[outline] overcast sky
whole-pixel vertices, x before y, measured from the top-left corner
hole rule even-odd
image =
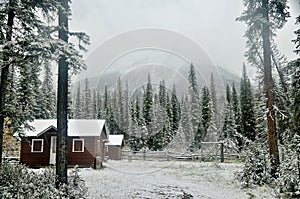
[[[85,31],[91,38],[91,45],[88,47],[89,51],[85,56],[88,60],[91,55],[97,53],[97,48],[101,48],[105,42],[109,46],[111,40],[117,35],[119,36],[129,31],[152,27],[173,31],[197,43],[207,54],[214,63],[227,69],[236,74],[240,74],[242,63],[245,62],[244,54],[245,50],[245,39],[243,37],[245,26],[244,24],[235,20],[241,13],[243,9],[242,0],[76,0],[72,2],[72,10],[73,16],[70,25],[72,31]],[[299,0],[290,0],[292,17],[284,29],[279,32],[278,38],[278,44],[281,51],[290,59],[297,57],[292,52],[295,47],[291,41],[295,37],[293,31],[297,28],[294,24],[295,20],[295,13],[300,13],[299,4]],[[116,52],[104,56],[109,56],[106,61],[99,61],[98,65],[107,64],[107,60],[113,60],[123,52]],[[115,42],[112,47],[106,47],[108,52],[113,48],[119,48],[118,43]],[[129,51],[131,43],[135,40],[131,40],[127,45]],[[137,48],[133,44],[133,48]],[[101,57],[102,55],[96,55]]]

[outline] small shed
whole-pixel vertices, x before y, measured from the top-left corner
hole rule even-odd
[[[107,157],[112,160],[120,160],[122,155],[122,148],[124,145],[124,135],[109,135],[108,140],[107,144],[106,142],[105,145],[106,148],[105,153],[106,157]]]
[[[108,135],[108,131],[106,127],[105,120],[92,120],[70,119],[68,122],[68,143],[67,147],[68,153],[68,165],[73,166],[77,165],[81,167],[92,167],[96,168],[96,165],[101,166],[104,159],[104,147],[105,147],[104,143],[107,139]],[[50,120],[36,120],[30,123],[34,130],[29,130],[25,131],[25,138],[21,142],[20,163],[33,167],[47,166],[56,164],[57,136],[57,119],[52,119]]]

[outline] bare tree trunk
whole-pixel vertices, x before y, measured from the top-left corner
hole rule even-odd
[[[270,31],[269,22],[269,17],[268,13],[269,9],[268,4],[268,0],[263,0],[262,2],[263,18],[266,20],[263,24],[263,30],[262,34],[263,40],[263,47],[264,69],[264,83],[267,101],[267,108],[268,110],[267,115],[267,119],[269,138],[269,151],[271,158],[272,169],[272,173],[274,176],[276,172],[279,165],[279,155],[277,141],[275,125],[275,117],[273,107],[272,81],[272,77],[271,56]]]
[[[7,46],[5,46],[4,49],[3,61],[3,65],[1,67],[1,72],[0,93],[0,165],[2,162],[3,145],[3,141],[4,127],[3,129],[4,121],[4,116],[5,118],[6,114],[4,111],[5,101],[7,92],[7,88],[8,82],[7,83],[9,72],[9,68],[10,64],[8,63],[9,61],[9,54],[8,56],[6,51],[10,48]],[[15,14],[14,8],[15,2],[14,4],[14,0],[10,0],[9,3],[9,9],[8,13],[7,24],[6,37],[4,41],[8,42],[12,40],[13,27]]]
[[[67,166],[68,162],[67,155],[67,123],[68,89],[68,64],[64,55],[59,59],[58,70],[58,85],[57,108],[57,142],[56,165],[56,173],[57,177],[56,182],[56,187],[59,188],[63,184],[68,184],[67,175]],[[62,8],[60,8],[58,13],[59,17],[59,38],[68,43],[68,19],[67,12],[69,8],[68,0],[61,0],[61,4]]]

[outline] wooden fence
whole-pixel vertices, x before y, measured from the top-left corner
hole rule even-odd
[[[122,159],[128,159],[128,161],[135,160],[168,160],[166,161],[173,160],[199,160],[206,161],[213,160],[215,161],[220,160],[220,162],[224,162],[224,158],[232,158],[239,157],[238,153],[234,153],[231,151],[226,150],[223,143],[219,142],[202,142],[201,147],[202,148],[195,152],[186,153],[182,153],[169,150],[161,151],[149,151],[143,150],[139,151],[123,150],[122,153]]]

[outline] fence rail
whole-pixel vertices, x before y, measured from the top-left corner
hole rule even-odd
[[[224,148],[224,144],[220,142],[202,142],[201,147],[197,152],[189,153],[183,153],[171,151],[148,151],[144,150],[140,151],[124,150],[122,152],[122,159],[128,159],[128,161],[135,160],[190,160],[197,160],[197,159],[205,161],[210,160],[219,160],[224,163],[224,158],[229,158],[231,159],[235,157],[239,157],[240,156],[236,153],[231,152],[233,151],[229,151]]]

